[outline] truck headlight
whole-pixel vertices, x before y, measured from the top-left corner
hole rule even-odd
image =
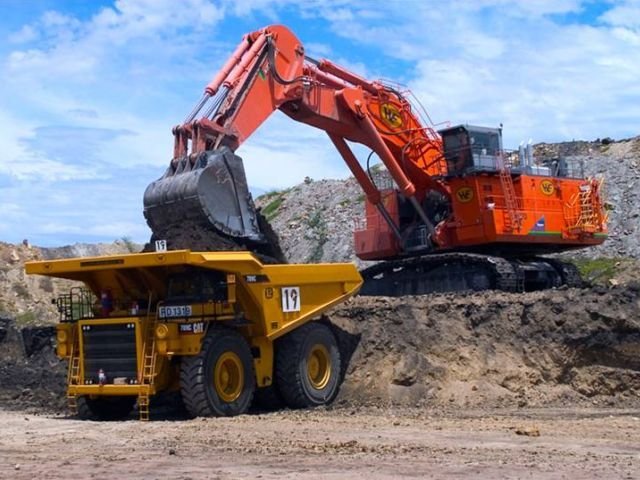
[[[156,327],[156,337],[159,339],[164,339],[168,336],[169,330],[168,326],[164,324],[161,324]]]
[[[64,330],[58,330],[56,336],[58,343],[61,344],[66,342],[68,338],[67,332]]]

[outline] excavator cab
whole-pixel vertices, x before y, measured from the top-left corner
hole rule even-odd
[[[442,138],[444,155],[447,160],[448,176],[456,176],[475,171],[496,171],[499,164],[499,157],[502,151],[501,129],[466,125],[460,125],[438,131]]]

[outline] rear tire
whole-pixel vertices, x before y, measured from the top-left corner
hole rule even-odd
[[[311,322],[289,333],[278,342],[276,349],[276,360],[275,371],[276,381],[281,395],[285,403],[292,408],[300,408],[311,407],[328,404],[334,400],[338,393],[341,381],[341,362],[340,353],[335,336],[326,325],[316,322]]]
[[[204,338],[199,355],[193,356],[182,357],[180,376],[181,394],[188,413],[193,416],[235,416],[246,412],[251,403],[255,388],[255,377],[253,367],[253,360],[249,346],[243,337],[234,330],[222,329],[212,331]]]
[[[133,396],[105,396],[92,399],[87,396],[78,396],[76,401],[78,417],[83,420],[109,421],[110,420],[121,420],[129,416],[135,404],[137,397]]]

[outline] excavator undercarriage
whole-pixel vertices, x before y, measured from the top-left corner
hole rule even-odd
[[[538,258],[510,260],[503,257],[470,253],[445,253],[399,260],[382,262],[361,271],[364,280],[364,284],[359,294],[369,296],[397,296],[452,292],[479,291],[492,289],[513,292],[533,291],[559,287],[565,285],[569,287],[581,287],[583,283],[578,271],[573,264],[554,259],[538,257]]]

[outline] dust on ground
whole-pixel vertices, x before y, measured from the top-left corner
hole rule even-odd
[[[310,478],[322,479],[443,478],[509,478],[570,479],[637,478],[640,474],[640,410],[588,409],[447,410],[369,407],[365,408],[325,408],[301,411],[284,411],[267,414],[174,421],[85,422],[61,417],[31,415],[0,410],[3,434],[0,438],[0,471],[17,480],[64,478],[225,479],[261,478],[266,479],[287,479]]]

